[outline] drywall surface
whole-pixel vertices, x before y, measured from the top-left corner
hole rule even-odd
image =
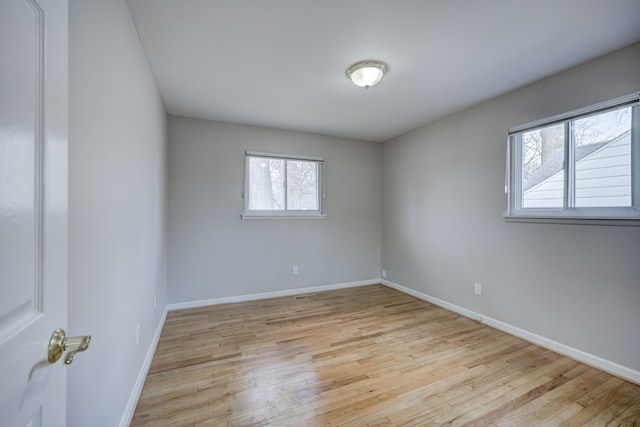
[[[366,280],[379,277],[381,208],[380,144],[295,132],[169,116],[169,273],[168,298],[171,303],[184,302]],[[243,220],[244,162],[245,150],[324,157],[326,219],[291,219]],[[292,274],[294,265],[298,266],[298,275]]]
[[[383,144],[383,223],[382,268],[386,270],[388,280],[556,341],[640,372],[640,341],[637,336],[640,318],[640,227],[508,223],[502,218],[507,204],[504,190],[507,128],[638,91],[640,87],[640,44],[636,44],[445,118]],[[482,283],[482,296],[474,295],[474,282]]]
[[[118,426],[166,304],[166,115],[125,1],[70,0],[70,98],[69,271],[69,326],[67,332],[71,335],[92,334],[91,346],[86,352],[77,355],[68,370],[68,426]],[[157,310],[153,308],[154,297],[158,298]]]

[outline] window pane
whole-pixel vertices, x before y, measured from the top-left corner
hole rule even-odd
[[[318,201],[318,163],[310,161],[295,161],[289,160],[287,163],[287,210],[319,210]]]
[[[250,196],[249,205],[249,209],[254,210],[284,210],[285,193],[284,178],[284,167],[285,161],[281,159],[273,159],[257,157],[249,157],[249,192]]]
[[[562,208],[564,193],[564,170],[563,166],[564,156],[564,124],[558,124],[522,133],[522,187],[523,195],[522,208]]]
[[[631,107],[626,107],[582,118],[573,122],[573,129],[575,141],[575,174],[576,178],[575,201],[575,207],[631,207]]]

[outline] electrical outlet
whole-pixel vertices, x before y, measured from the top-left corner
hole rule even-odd
[[[382,269],[381,272],[381,276],[382,278],[386,278],[386,270]]]
[[[298,275],[299,271],[298,265],[293,265],[292,270],[292,274],[294,275]]]
[[[475,284],[474,282],[474,294],[478,295],[482,295],[482,286],[480,283],[476,282]]]
[[[157,296],[154,296],[154,303],[153,301],[154,310],[158,309],[157,308]]]

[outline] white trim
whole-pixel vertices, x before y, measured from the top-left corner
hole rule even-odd
[[[155,332],[133,388],[119,425],[121,427],[126,427],[130,426],[141,393],[153,358],[165,323],[168,312],[167,308],[165,307]]]
[[[240,214],[240,218],[243,220],[269,220],[296,219],[326,219],[327,215],[314,213],[315,214],[303,215],[279,214],[260,215],[256,214]]]
[[[423,300],[434,304],[446,309],[470,318],[507,333],[576,360],[634,383],[640,385],[640,372],[575,348],[566,345],[531,332],[467,309],[384,279],[379,280],[384,285]]]
[[[230,303],[243,302],[280,297],[311,293],[339,289],[369,285],[380,284],[380,279],[371,279],[368,280],[329,285],[325,285],[270,292],[227,297],[168,304],[167,307],[168,311],[172,311],[190,308],[200,307],[210,305],[216,305]]]
[[[539,223],[562,224],[589,225],[612,226],[640,226],[640,216],[618,217],[596,217],[562,216],[548,216],[526,215],[519,215],[521,214],[511,215],[507,214],[502,216],[506,222],[521,223]]]

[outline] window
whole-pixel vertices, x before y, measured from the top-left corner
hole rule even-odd
[[[640,220],[640,121],[638,93],[510,129],[509,136],[507,171],[507,190],[509,202],[507,218],[556,218]]]
[[[319,158],[273,154],[269,153],[247,152],[245,160],[245,211],[243,217],[265,218],[284,217],[290,218],[299,217],[305,218],[314,217],[323,218],[323,160]]]

